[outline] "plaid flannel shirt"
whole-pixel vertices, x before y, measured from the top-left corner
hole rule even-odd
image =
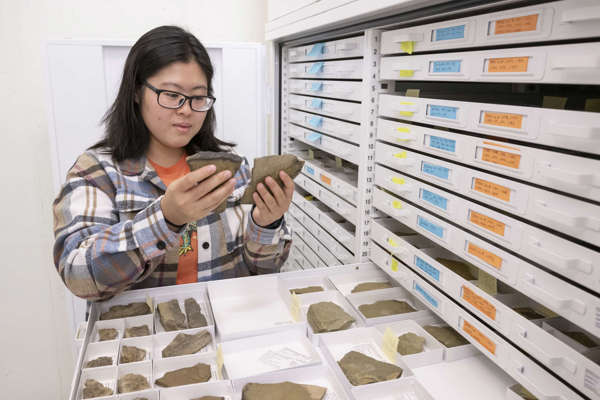
[[[146,158],[115,163],[109,154],[89,149],[79,157],[67,175],[66,181],[53,205],[54,213],[54,263],[65,284],[76,296],[93,301],[109,298],[125,290],[170,285],[175,284],[179,257],[178,252],[182,230],[177,234],[168,228],[160,206],[166,187]],[[203,281],[278,272],[288,256],[291,239],[284,220],[277,229],[263,228],[255,224],[250,214],[251,205],[243,205],[238,201],[249,181],[249,167],[246,159],[235,176],[237,183],[234,192],[227,201],[227,209],[221,214],[212,213],[197,222],[197,245],[204,244],[198,250],[198,281]]]

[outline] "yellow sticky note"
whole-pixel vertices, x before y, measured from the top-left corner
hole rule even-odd
[[[413,77],[414,73],[414,70],[400,70],[399,73],[399,77]]]
[[[404,159],[408,156],[407,155],[406,151],[401,151],[403,152],[396,153],[393,155],[395,158]]]
[[[398,261],[391,256],[391,260],[390,267],[393,272],[397,272],[398,270]]]
[[[335,159],[336,163],[336,167],[339,168],[343,168],[343,162],[341,158],[336,156]]]
[[[405,183],[405,182],[404,178],[394,177],[391,178],[392,182],[399,185],[404,185]]]
[[[403,207],[403,206],[402,202],[395,200],[394,202],[393,200],[392,206],[393,204],[393,208],[398,209],[402,209]]]
[[[223,379],[222,372],[222,370],[224,363],[222,348],[220,344],[217,347],[216,357],[217,367],[217,372],[218,378],[219,380]]]
[[[309,160],[313,160],[314,158],[314,151],[312,149],[308,149],[308,158]]]
[[[398,340],[397,336],[389,327],[385,329],[382,341],[382,349],[385,355],[391,363],[395,363],[397,355]]]
[[[397,126],[396,131],[403,133],[410,133],[410,128],[406,127],[398,127]]]
[[[292,317],[296,322],[300,321],[300,302],[298,297],[295,293],[291,293],[291,311]]]
[[[414,50],[414,46],[415,42],[413,41],[403,41],[405,42],[401,42],[401,47],[402,51],[408,53],[408,54],[412,54]]]
[[[389,239],[387,241],[390,246],[395,248],[399,246],[398,245],[396,241],[391,238],[387,238]]]
[[[409,117],[414,115],[414,112],[410,111],[401,111],[399,112],[400,116],[409,116]]]

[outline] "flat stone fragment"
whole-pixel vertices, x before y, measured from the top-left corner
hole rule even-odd
[[[539,400],[525,388],[520,384],[516,384],[512,386],[511,385],[510,389],[517,394],[522,398],[526,400]]]
[[[106,366],[112,365],[113,360],[112,357],[104,356],[97,358],[88,362],[85,367],[88,368],[92,368]]]
[[[529,320],[533,320],[538,319],[545,318],[545,316],[540,314],[531,308],[529,307],[514,307],[513,310]]]
[[[352,316],[347,313],[338,305],[332,302],[318,302],[310,305],[307,314],[307,319],[314,332],[317,333],[330,332],[348,329],[355,320]]]
[[[113,394],[113,390],[103,385],[99,382],[93,379],[87,379],[84,384],[83,393],[83,398],[85,399],[98,397],[105,396],[109,396]]]
[[[190,334],[180,333],[162,350],[162,355],[164,358],[184,355],[193,354],[198,352],[212,342],[212,338],[209,332],[205,330],[191,335]]]
[[[126,393],[148,389],[150,388],[147,378],[141,375],[137,374],[130,373],[125,375],[119,379],[117,384],[118,388],[118,393]]]
[[[149,327],[146,325],[140,325],[142,326],[137,326],[125,329],[125,333],[124,337],[126,338],[135,337],[147,336],[151,335]]]
[[[200,305],[196,301],[194,298],[187,298],[184,302],[184,306],[187,317],[188,324],[188,328],[195,328],[204,327],[208,325],[206,317],[202,314]]]
[[[307,286],[309,287],[289,289],[290,293],[298,295],[301,294],[324,291],[324,289],[320,286]]]
[[[145,302],[137,302],[124,305],[119,305],[111,306],[108,311],[101,314],[100,320],[106,320],[119,318],[123,318],[142,315],[151,314],[151,310],[149,305]]]
[[[409,355],[421,353],[424,350],[425,338],[422,337],[412,332],[408,332],[398,337],[397,352],[402,355]]]
[[[138,348],[134,346],[122,346],[120,356],[120,363],[123,364],[127,363],[143,361],[146,356],[146,350]]]
[[[391,380],[399,378],[403,374],[403,369],[393,364],[382,362],[355,351],[351,351],[345,355],[338,363],[351,384],[355,386]]]
[[[106,328],[104,329],[99,329],[98,331],[99,337],[99,341],[104,341],[113,340],[117,338],[118,336],[118,331],[114,328]]]
[[[285,382],[271,384],[249,383],[245,385],[242,391],[242,400],[322,400],[325,396],[327,388],[314,385],[297,384],[292,382],[287,381]]]
[[[169,301],[158,304],[158,312],[160,319],[160,321],[165,331],[182,330],[187,328],[185,321],[185,316],[182,311],[177,300],[175,299]]]
[[[442,258],[436,258],[435,260],[437,261],[460,276],[464,279],[468,281],[476,280],[478,278],[472,273],[472,268],[477,268],[468,263],[450,259]]]
[[[202,396],[202,397],[191,399],[192,400],[225,400],[225,398],[224,397],[214,396]]]
[[[430,334],[445,346],[449,348],[464,345],[469,343],[467,340],[452,328],[447,326],[440,327],[436,326],[427,325],[422,328]]]
[[[354,293],[366,291],[383,289],[387,288],[391,288],[393,286],[388,282],[365,282],[359,284],[352,289],[351,293]]]
[[[589,336],[582,332],[578,331],[566,331],[562,333],[564,334],[577,342],[582,345],[588,348],[597,347],[598,345],[597,343],[592,340]]]
[[[211,377],[210,365],[199,363],[191,367],[182,368],[177,370],[167,372],[164,376],[155,381],[156,384],[162,387],[171,387],[189,384],[207,382]]]
[[[407,313],[414,312],[416,311],[411,305],[404,301],[394,300],[382,300],[371,304],[364,304],[359,306],[359,309],[363,315],[367,318],[372,318]]]
[[[254,204],[253,194],[256,190],[257,185],[262,182],[268,190],[268,185],[264,182],[267,177],[274,179],[279,186],[283,188],[283,183],[279,175],[279,171],[284,171],[293,179],[299,174],[305,162],[294,155],[288,154],[283,155],[274,155],[257,158],[255,158],[251,176],[251,180],[244,193],[241,199],[241,204]]]

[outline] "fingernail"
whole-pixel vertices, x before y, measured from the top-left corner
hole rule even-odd
[[[209,172],[215,172],[216,170],[216,166],[214,165],[209,165],[208,168]]]
[[[227,178],[231,176],[231,171],[227,170],[225,171],[223,171],[222,176]]]

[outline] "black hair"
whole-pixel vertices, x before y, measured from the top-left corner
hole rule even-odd
[[[135,100],[143,83],[161,69],[174,62],[197,62],[207,77],[208,95],[213,96],[212,80],[214,73],[213,67],[206,49],[194,35],[177,26],[161,26],[151,30],[138,39],[131,49],[127,57],[119,90],[115,101],[101,120],[106,126],[105,136],[102,140],[91,147],[91,149],[105,149],[117,161],[128,159],[137,159],[146,154],[150,141],[150,133],[143,120],[139,105]],[[232,147],[236,144],[221,141],[214,135],[216,123],[214,109],[210,108],[207,112],[203,125],[185,148],[188,155],[201,151],[228,151],[224,146]]]

